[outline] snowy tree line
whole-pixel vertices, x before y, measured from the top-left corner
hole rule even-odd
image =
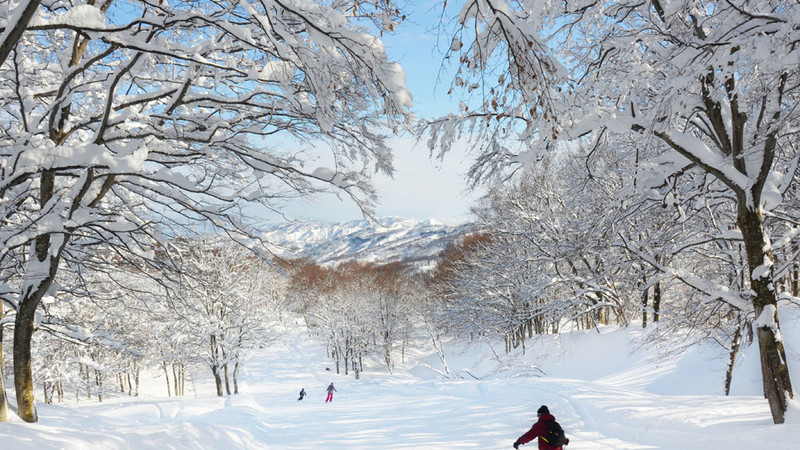
[[[694,320],[697,308],[723,316],[730,314],[753,325],[761,355],[764,390],[775,423],[782,423],[793,392],[780,331],[778,302],[798,298],[779,284],[796,267],[798,223],[795,195],[798,157],[797,138],[800,87],[799,4],[773,0],[737,1],[624,1],[570,0],[559,2],[487,0],[469,0],[458,6],[448,59],[459,64],[452,87],[465,99],[459,112],[427,123],[432,151],[444,152],[468,139],[478,153],[470,172],[473,183],[504,182],[525,167],[540,166],[559,152],[568,152],[588,178],[588,197],[572,211],[576,216],[604,205],[607,218],[617,223],[607,226],[595,215],[598,230],[620,250],[599,261],[592,247],[584,260],[559,261],[549,268],[560,285],[577,271],[587,282],[570,290],[591,294],[601,303],[614,300],[608,270],[617,263],[613,256],[633,255],[641,272],[637,278],[656,296],[672,281],[681,283],[697,301],[689,303],[688,320]],[[589,224],[582,224],[564,237],[579,238]],[[594,233],[586,240],[569,246],[592,246]],[[684,265],[686,258],[702,257],[702,263]],[[550,233],[553,241],[565,222]],[[575,194],[582,193],[581,185],[572,185]],[[610,195],[597,190],[612,187]]]
[[[62,293],[45,301],[33,348],[35,365],[33,371],[37,385],[42,386],[44,402],[64,401],[65,395],[102,400],[106,393],[138,395],[141,374],[157,369],[163,373],[168,395],[184,395],[187,372],[213,374],[218,396],[239,393],[238,373],[254,349],[267,347],[276,336],[275,327],[287,311],[283,303],[286,280],[273,263],[260,259],[255,253],[234,243],[217,238],[189,239],[173,240],[159,255],[170,262],[159,271],[146,270],[127,264],[117,264],[103,271],[86,274],[83,286]]]
[[[386,143],[387,134],[408,124],[411,101],[400,66],[390,61],[378,36],[393,29],[405,18],[391,0],[376,2],[251,1],[91,0],[82,1],[2,0],[0,4],[0,226],[0,297],[13,325],[13,376],[19,416],[30,423],[39,420],[35,409],[32,346],[44,303],[62,296],[65,289],[77,289],[89,269],[111,270],[102,255],[112,255],[138,265],[157,267],[156,254],[169,240],[197,222],[223,231],[234,240],[253,248],[264,248],[251,231],[252,220],[241,212],[281,212],[285,200],[333,190],[353,200],[369,215],[376,195],[369,179],[373,172],[392,173],[391,153]]]
[[[695,191],[690,191],[704,207],[688,212],[676,204],[665,204],[664,195],[653,192],[637,201],[627,195],[624,177],[613,174],[626,168],[624,156],[614,152],[603,166],[596,164],[592,178],[580,165],[582,148],[551,158],[545,158],[539,168],[526,171],[514,185],[494,191],[475,207],[476,225],[480,231],[466,237],[446,251],[429,287],[434,298],[442,302],[442,327],[462,335],[495,335],[506,339],[506,351],[525,345],[525,340],[538,334],[591,328],[600,324],[639,325],[647,329],[650,341],[666,348],[681,348],[703,340],[711,340],[731,350],[726,385],[728,389],[739,348],[753,339],[752,330],[754,318],[750,309],[742,308],[734,294],[745,295],[747,271],[744,250],[734,228],[731,213],[722,203],[713,207]],[[792,254],[800,244],[796,238],[772,252],[777,261],[791,261],[775,280],[776,291],[786,299],[799,297],[800,266]],[[630,243],[645,241],[660,251],[656,265],[639,253],[639,247]],[[797,196],[794,191],[786,193],[787,212],[797,211]],[[711,297],[708,291],[716,288],[721,292]],[[782,226],[778,220],[769,225]]]
[[[325,343],[334,362],[336,373],[353,371],[357,379],[364,368],[363,357],[368,356],[377,356],[384,362],[388,370],[392,371],[398,358],[402,363],[408,342],[417,322],[417,303],[424,289],[421,275],[399,263],[380,265],[353,262],[340,264],[334,267],[321,266],[309,261],[296,261],[289,265],[290,275],[287,288],[287,300],[297,314],[302,316],[311,333]]]

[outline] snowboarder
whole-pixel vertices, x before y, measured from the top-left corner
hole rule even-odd
[[[331,384],[327,387],[327,396],[325,402],[325,403],[330,402],[332,402],[333,398],[333,392],[336,392],[336,390],[333,383],[329,383]]]
[[[563,444],[553,445],[548,441],[552,439],[550,432],[555,429],[560,430],[563,436],[563,431],[555,420],[554,416],[550,414],[548,407],[543,404],[537,411],[538,420],[533,425],[530,430],[525,433],[514,442],[513,446],[516,450],[521,445],[528,443],[537,437],[539,438],[538,445],[539,450],[563,450],[563,446],[569,444],[569,439],[565,438]]]
[[[301,392],[300,390],[298,401],[302,401],[304,397],[305,396],[307,395],[304,389],[305,388],[301,388]]]

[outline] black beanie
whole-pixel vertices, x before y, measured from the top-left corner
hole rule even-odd
[[[550,412],[547,406],[546,405],[542,405],[538,410],[537,413],[540,414],[549,414]]]

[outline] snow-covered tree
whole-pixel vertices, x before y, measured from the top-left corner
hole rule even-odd
[[[79,274],[62,269],[58,295],[45,297],[32,347],[34,380],[43,385],[45,401],[63,400],[66,390],[73,389],[77,400],[83,395],[102,401],[105,393],[126,391],[131,395],[138,391],[138,372],[148,348],[146,341],[151,338],[149,316],[143,313],[143,305],[154,306],[148,291],[155,290],[156,283],[136,266],[119,260],[109,262],[101,251],[93,258],[87,256]],[[67,274],[73,275],[69,284],[64,283]]]
[[[672,186],[706,177],[713,192],[735,212],[735,231],[743,244],[747,270],[747,296],[735,306],[753,315],[760,348],[764,389],[775,423],[783,423],[788,400],[794,397],[778,322],[775,274],[785,269],[775,265],[774,253],[780,251],[793,261],[797,254],[779,247],[794,241],[797,230],[783,197],[795,179],[798,155],[795,136],[800,112],[796,107],[800,86],[800,65],[796,64],[800,5],[772,0],[742,1],[574,1],[556,2],[488,0],[469,0],[462,6],[459,18],[460,27],[451,47],[451,59],[461,61],[462,72],[474,78],[456,78],[454,85],[475,89],[484,81],[486,94],[472,113],[467,103],[461,113],[431,124],[434,145],[451,146],[459,129],[486,137],[473,171],[474,181],[505,174],[507,169],[536,160],[538,153],[553,149],[555,141],[573,139],[589,140],[589,148],[605,145],[610,135],[637,136],[639,149],[635,161],[635,188],[642,191]],[[727,287],[670,271],[714,299],[724,294]]]
[[[213,374],[218,395],[238,393],[238,374],[248,355],[253,349],[262,347],[275,337],[269,332],[280,316],[283,279],[268,263],[246,248],[214,238],[180,239],[170,244],[169,255],[178,262],[178,284],[174,287],[166,323],[170,342],[176,342],[177,353],[194,361],[201,361]]]
[[[587,177],[577,158],[580,149],[547,156],[535,167],[527,167],[515,183],[492,190],[474,210],[477,227],[484,233],[463,242],[461,255],[452,262],[445,262],[437,272],[437,280],[450,286],[445,297],[459,327],[472,333],[494,333],[506,336],[507,350],[522,344],[535,333],[558,332],[564,324],[572,323],[579,328],[611,323],[627,324],[631,316],[638,313],[639,304],[630,302],[635,287],[628,282],[627,259],[613,244],[614,203],[620,184],[620,177],[607,171],[601,176]]]
[[[382,130],[404,125],[411,100],[401,68],[388,60],[378,34],[392,31],[404,17],[393,2],[236,1],[212,2],[205,0],[73,1],[0,1],[0,199],[0,267],[23,261],[11,303],[16,311],[14,331],[14,376],[19,415],[26,421],[36,421],[30,346],[36,312],[43,298],[56,290],[59,267],[75,246],[110,242],[120,251],[146,256],[166,223],[205,220],[243,241],[247,233],[240,214],[245,203],[260,205],[261,210],[281,211],[281,200],[331,189],[350,197],[369,214],[375,194],[368,178],[375,171],[392,172],[391,155]],[[317,165],[309,160],[324,151],[330,156]]]
[[[369,351],[370,333],[369,319],[365,309],[372,298],[371,292],[373,288],[368,281],[351,271],[324,267],[324,276],[319,284],[312,286],[313,299],[308,310],[307,319],[309,327],[320,332],[327,345],[335,362],[337,374],[343,369],[347,375],[352,368],[357,379],[363,369],[362,358]]]
[[[397,343],[402,343],[409,332],[410,324],[410,316],[412,300],[422,292],[421,286],[413,281],[413,274],[401,264],[395,263],[390,265],[367,267],[362,272],[367,272],[372,275],[367,280],[374,288],[373,300],[367,304],[368,312],[372,317],[369,322],[380,341],[380,347],[389,372],[393,370],[395,363],[393,356]]]
[[[393,370],[395,363],[394,357],[396,346],[404,341],[411,325],[411,319],[414,313],[413,299],[422,293],[421,287],[414,279],[413,273],[401,264],[377,265],[354,262],[343,263],[335,267],[322,267],[306,261],[290,265],[290,280],[287,292],[292,299],[295,309],[303,315],[310,330],[319,334],[326,343],[336,364],[337,374],[343,368],[346,375],[353,369],[357,378],[363,369],[363,356],[371,354],[381,355],[389,371]]]

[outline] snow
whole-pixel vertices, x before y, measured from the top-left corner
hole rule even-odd
[[[670,140],[683,150],[687,154],[691,154],[700,163],[707,167],[713,167],[725,176],[730,182],[735,184],[743,190],[750,184],[750,180],[733,167],[728,165],[724,156],[717,151],[709,147],[700,139],[690,134],[673,131],[667,133]]]
[[[400,64],[394,63],[389,63],[384,65],[387,75],[384,82],[389,90],[395,94],[398,104],[411,108],[413,105],[413,96],[410,91],[406,88],[406,76],[404,71]]]
[[[784,174],[778,171],[771,171],[769,174],[763,190],[761,198],[764,211],[771,211],[773,210],[783,203],[783,197],[781,193],[781,188]]]
[[[7,449],[199,449],[362,449],[371,448],[396,449],[507,448],[532,425],[537,407],[546,403],[572,439],[567,449],[669,449],[794,448],[800,436],[800,406],[793,400],[784,425],[773,425],[767,404],[760,392],[757,344],[744,350],[734,376],[731,396],[721,395],[727,352],[720,347],[694,346],[684,354],[672,357],[637,345],[642,329],[609,327],[528,341],[525,355],[520,350],[496,359],[487,343],[460,344],[451,341],[446,349],[449,368],[464,378],[444,379],[422,365],[441,365],[433,352],[421,349],[407,353],[406,363],[390,374],[376,361],[371,361],[359,381],[351,375],[336,375],[324,349],[308,337],[303,326],[296,324],[285,329],[283,342],[263,350],[244,367],[241,395],[215,397],[210,377],[204,372],[191,372],[185,398],[166,398],[163,378],[144,376],[143,396],[107,398],[104,402],[71,400],[61,405],[38,404],[39,423],[27,424],[16,418],[0,427],[0,440]],[[795,368],[794,386],[800,386],[796,373],[800,360],[800,310],[781,310],[790,368]],[[337,388],[333,403],[324,404],[325,388],[332,381]],[[301,403],[296,400],[301,387],[310,394]],[[524,448],[537,448],[533,442]]]
[[[29,24],[30,27],[63,25],[78,28],[105,29],[106,25],[105,14],[98,8],[91,5],[79,5],[70,9],[63,13],[57,14],[51,18],[43,16],[40,8]]]
[[[754,326],[761,328],[773,328],[776,333],[779,331],[775,328],[775,322],[774,318],[776,309],[774,305],[766,305],[763,309],[760,315],[755,319]]]
[[[327,180],[331,180],[336,176],[336,171],[333,169],[325,167],[318,167],[313,171],[312,176],[316,178]]]
[[[752,272],[751,278],[754,279],[764,278],[768,278],[773,266],[772,261],[768,259],[766,259],[764,264],[762,264],[754,269]]]

